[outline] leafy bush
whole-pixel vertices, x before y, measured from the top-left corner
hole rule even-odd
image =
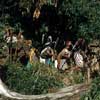
[[[79,38],[77,37],[83,36],[86,40],[91,41],[89,40],[94,39],[98,37],[99,39],[100,31],[100,24],[99,26],[100,16],[99,18],[100,14],[99,12],[100,10],[100,3],[98,1],[94,0],[63,0],[61,4],[60,3],[59,11],[57,11],[62,13],[62,14],[64,13],[67,17],[68,15],[68,20],[70,20],[68,24],[66,22],[66,26],[65,27],[71,31],[78,34],[76,34],[77,36],[75,37]],[[95,36],[94,34],[95,32]]]
[[[23,94],[41,94],[48,93],[48,90],[51,89],[57,89],[61,87],[63,87],[64,84],[62,82],[62,77],[55,69],[51,69],[51,68],[43,64],[37,63],[36,63],[32,65],[32,68],[28,69],[25,67],[19,64],[6,64],[7,68],[8,66],[7,75],[6,73],[7,78],[6,78],[5,82],[10,89],[14,91],[16,91]]]
[[[72,74],[72,75],[74,83],[75,84],[76,83],[77,84],[85,82],[84,81],[84,74],[83,76],[82,72],[77,72],[77,71]]]
[[[89,91],[85,94],[82,96],[80,100],[100,100],[100,77],[98,77],[94,79],[91,85],[91,87]]]

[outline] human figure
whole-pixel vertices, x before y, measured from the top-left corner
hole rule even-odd
[[[73,49],[77,49],[77,50],[81,49],[81,50],[85,51],[86,44],[85,43],[85,39],[83,38],[79,38],[76,42],[74,46],[73,45]]]
[[[40,15],[40,11],[39,7],[37,7],[34,12],[33,14],[33,18],[34,18],[38,19]]]
[[[7,38],[7,36],[8,38],[10,34],[10,30],[11,29],[7,28],[3,31],[5,31],[4,33],[4,37],[5,41]]]
[[[12,61],[14,57],[15,51],[17,41],[17,37],[14,33],[13,35],[13,29],[9,29],[8,33],[9,31],[9,36],[7,36],[6,40],[9,50],[9,60]]]
[[[29,58],[31,63],[34,62],[39,61],[39,59],[38,50],[35,48],[31,48],[29,54]]]
[[[40,55],[42,56],[40,57],[45,59],[45,64],[50,65],[48,66],[53,66],[53,62],[54,58],[53,60],[54,55],[53,57],[54,53],[52,47],[50,43],[46,44],[46,47],[42,50]]]
[[[23,31],[19,31],[17,38],[19,42],[23,42],[24,38],[23,33]]]
[[[26,67],[29,68],[33,67],[32,66],[32,63],[37,63],[39,60],[39,53],[37,49],[35,48],[31,48],[28,55],[29,55],[29,60]]]
[[[52,36],[50,34],[47,39],[47,41],[44,45],[45,47],[49,45],[49,46],[52,45],[53,40],[52,42]]]
[[[59,53],[57,57],[57,61],[58,63],[57,68],[63,70],[68,69],[68,62],[71,55],[71,52],[69,50],[71,45],[72,45],[71,41],[66,41],[66,47]]]
[[[19,32],[17,36],[17,40],[15,53],[15,60],[17,58],[19,53],[23,48],[24,40],[24,36],[21,34],[24,32],[20,31]]]
[[[89,51],[86,50],[90,48],[87,48],[86,42],[84,38],[79,38],[76,42],[74,46],[75,50],[74,55],[74,59],[76,67],[74,68],[78,69],[76,68],[80,69],[80,70],[84,76],[86,80],[86,82],[90,82],[90,72],[91,74],[90,67],[90,58],[88,58],[89,56],[90,50],[87,50]]]

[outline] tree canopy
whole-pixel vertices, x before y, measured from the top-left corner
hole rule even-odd
[[[52,35],[55,40],[57,36],[65,40],[68,39],[70,39],[74,41],[79,37],[81,36],[85,38],[85,39],[89,41],[92,39],[96,39],[96,38],[100,39],[100,17],[100,1],[98,0],[15,0],[1,0],[0,3],[0,11],[1,13],[0,18],[1,22],[5,24],[7,23],[12,26],[16,29],[20,28],[24,30],[25,32],[25,36],[31,38],[39,43],[40,40],[43,33],[44,33],[47,35]],[[38,18],[33,18],[33,15],[36,9],[37,8],[38,8],[38,12],[40,12],[40,14]],[[48,31],[44,30],[47,29],[48,29]]]

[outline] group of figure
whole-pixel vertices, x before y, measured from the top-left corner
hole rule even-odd
[[[100,59],[97,59],[97,54],[91,51],[91,50],[88,44],[86,44],[86,42],[84,38],[80,38],[75,42],[74,46],[70,40],[65,41],[65,47],[58,53],[54,51],[56,50],[52,49],[52,45],[51,45],[49,40],[49,44],[48,42],[45,44],[48,44],[42,51],[41,54],[41,58],[46,58],[44,59],[40,59],[40,62],[42,62],[48,65],[55,67],[62,72],[71,71],[79,70],[80,71],[84,74],[86,79],[87,79],[88,82],[90,82],[91,74],[93,73],[94,76],[93,77],[97,74],[100,74]]]
[[[30,40],[26,40],[23,35],[23,31],[19,31],[18,33],[15,33],[12,28],[6,28],[4,34],[4,40],[6,44],[6,45],[2,48],[7,49],[7,53],[5,53],[9,56],[6,56],[10,58],[9,59],[12,63],[15,59],[16,61],[19,56],[20,59],[19,55],[27,54],[29,52],[30,48],[31,44],[32,46],[32,41]]]
[[[81,45],[82,46],[85,41],[83,40],[85,39],[80,38],[75,44],[74,46],[70,40],[65,41],[65,46],[57,55],[57,53],[54,49],[53,51],[52,44],[51,43],[53,42],[49,42],[45,43],[48,45],[41,51],[41,58],[45,58],[45,62],[43,63],[50,64],[50,62],[53,62],[55,67],[59,69],[60,70],[64,70],[68,69],[69,64],[70,66],[70,61],[73,55],[73,57],[76,65],[80,67],[83,67],[84,63],[83,65],[83,57],[81,53],[82,50],[79,46]],[[73,52],[74,53],[74,57],[73,54]]]
[[[90,63],[92,63],[88,57],[89,53],[88,54],[89,50],[86,48],[88,47],[85,43],[85,39],[81,38],[80,38],[76,41],[74,45],[73,44],[70,40],[66,40],[65,42],[65,46],[58,54],[57,52],[55,48],[54,49],[55,43],[57,46],[57,41],[52,41],[52,36],[48,36],[47,41],[47,42],[43,44],[43,47],[41,51],[39,53],[38,49],[34,48],[32,45],[32,41],[30,40],[26,40],[22,34],[21,30],[17,35],[12,32],[11,29],[7,29],[4,35],[4,38],[7,44],[9,53],[9,58],[13,60],[19,59],[21,62],[23,64],[29,68],[30,67],[32,67],[32,63],[38,62],[43,63],[51,67],[54,67],[61,71],[65,71],[71,69],[82,69],[80,70],[86,69],[88,75],[87,76],[89,80],[90,76]],[[99,71],[99,66],[98,64],[97,70]],[[97,62],[98,61],[94,62],[97,63]],[[17,58],[15,59],[13,58]],[[73,66],[75,67],[72,67]]]

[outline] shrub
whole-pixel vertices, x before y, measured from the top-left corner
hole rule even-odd
[[[76,83],[77,84],[85,82],[84,81],[84,74],[83,76],[82,72],[79,71],[78,73],[77,71],[72,74],[72,75],[74,83],[75,84]]]
[[[80,100],[100,100],[100,77],[96,77],[98,78],[95,78],[92,82],[91,86],[88,92],[83,95],[82,95]]]
[[[16,64],[6,64],[6,65],[8,68],[6,75],[7,77],[5,81],[5,82],[10,89],[17,92],[24,94],[41,94],[48,93],[48,91],[51,87],[51,89],[54,88],[54,89],[56,88],[57,89],[61,87],[63,87],[64,84],[62,82],[62,77],[58,71],[47,66],[43,64],[37,63],[33,64],[32,67],[33,68],[28,69],[20,64],[18,63]]]

